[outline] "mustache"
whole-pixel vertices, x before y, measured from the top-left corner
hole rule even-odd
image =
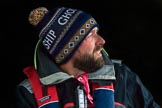
[[[105,46],[103,45],[98,45],[100,46],[96,46],[96,49],[95,47],[94,52],[96,52],[100,50]]]

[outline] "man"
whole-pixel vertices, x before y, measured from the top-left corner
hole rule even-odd
[[[38,33],[39,39],[35,49],[34,60],[34,66],[30,66],[26,67],[23,71],[27,78],[18,85],[17,90],[17,107],[22,108],[89,108],[160,108],[160,106],[154,101],[153,97],[149,91],[145,87],[142,83],[137,75],[130,70],[127,66],[123,64],[118,60],[111,60],[106,52],[103,47],[106,41],[98,34],[99,26],[93,17],[85,12],[75,9],[64,7],[59,7],[55,8],[50,11],[43,7],[39,7],[30,12],[29,18],[29,22],[36,27]]]

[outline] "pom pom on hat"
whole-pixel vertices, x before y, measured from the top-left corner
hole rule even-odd
[[[37,8],[33,10],[30,12],[28,20],[30,21],[28,22],[34,26],[36,26],[42,19],[47,12],[48,14],[48,12],[47,8],[43,7],[38,7],[40,8]]]
[[[31,11],[29,15],[29,23],[36,27],[39,34],[39,38],[41,39],[41,44],[48,54],[49,54],[50,58],[52,58],[56,64],[62,64],[66,62],[71,58],[74,53],[78,48],[82,42],[88,34],[94,27],[98,27],[98,25],[97,23],[91,15],[80,10],[70,8],[62,7],[55,8],[50,11],[44,7],[40,7]]]

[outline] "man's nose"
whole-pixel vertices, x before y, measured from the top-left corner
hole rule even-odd
[[[97,33],[96,37],[97,35],[97,45],[104,45],[105,44],[105,40],[99,35]]]

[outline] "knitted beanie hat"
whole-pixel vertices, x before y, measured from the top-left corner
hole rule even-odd
[[[88,34],[94,27],[98,27],[98,25],[92,16],[80,10],[65,7],[61,7],[55,8],[50,11],[46,10],[48,9],[44,7],[40,7],[31,11],[29,15],[29,21],[32,25],[36,26],[39,36],[39,38],[43,47],[49,55],[55,62],[57,64],[62,64],[68,61],[72,56],[82,42]]]

